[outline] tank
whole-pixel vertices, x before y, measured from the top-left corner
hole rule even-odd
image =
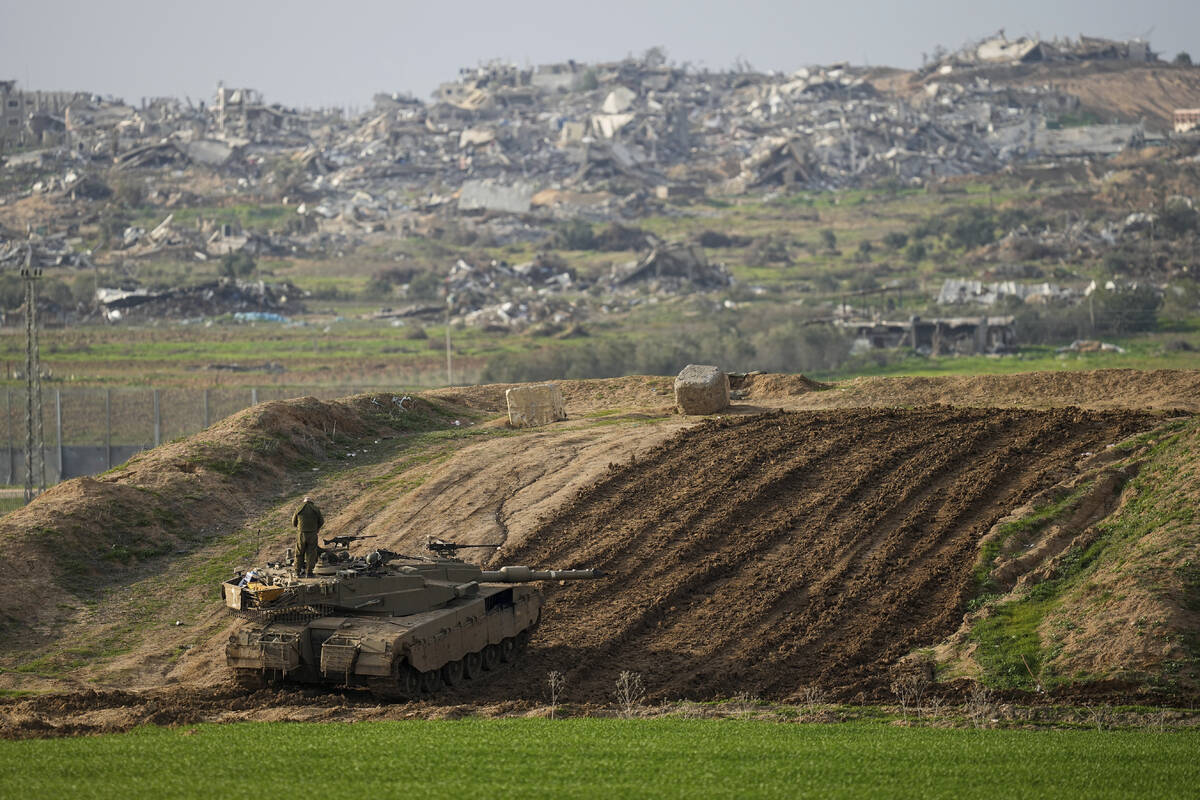
[[[539,623],[543,601],[537,582],[595,579],[603,574],[593,569],[543,570],[518,565],[487,570],[461,560],[456,551],[469,546],[434,540],[426,542],[433,556],[408,556],[381,549],[357,557],[349,553],[350,542],[366,537],[336,537],[328,539],[314,577],[296,578],[290,558],[237,574],[221,586],[225,606],[246,620],[231,636],[226,647],[227,664],[237,682],[247,688],[261,688],[271,681],[365,688],[382,697],[410,699],[474,679],[515,659]]]

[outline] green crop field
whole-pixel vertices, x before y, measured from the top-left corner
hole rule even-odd
[[[248,796],[346,798],[389,797],[845,797],[996,798],[1045,796],[1102,798],[1195,797],[1200,773],[1200,733],[1111,730],[987,730],[902,727],[881,722],[793,724],[745,720],[682,719],[626,720],[584,718],[330,723],[254,723],[173,728],[143,728],[124,735],[0,742],[0,795],[11,798],[244,797]]]

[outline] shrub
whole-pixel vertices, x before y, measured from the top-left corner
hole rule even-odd
[[[1160,217],[1160,224],[1165,233],[1172,238],[1177,238],[1200,229],[1200,212],[1196,211],[1190,203],[1182,198],[1172,198],[1164,204]]]
[[[578,218],[563,222],[553,236],[553,244],[560,249],[577,250],[589,250],[594,249],[596,244],[595,235],[591,224],[585,220]]]
[[[408,296],[417,299],[434,299],[438,298],[442,285],[442,280],[434,271],[425,271],[413,277],[408,286]]]
[[[978,208],[970,208],[956,217],[948,232],[951,243],[958,247],[965,249],[971,249],[989,244],[995,240],[995,221],[992,215],[988,211]]]
[[[146,188],[144,184],[133,179],[124,179],[117,183],[114,190],[114,199],[122,206],[129,209],[141,207],[144,203],[146,195]]]
[[[910,263],[914,264],[918,263],[926,258],[928,254],[926,246],[921,241],[915,241],[908,245],[904,252],[906,260]]]
[[[231,278],[243,278],[252,274],[257,266],[254,257],[248,252],[243,250],[235,253],[228,253],[222,258],[220,270],[222,275]]]

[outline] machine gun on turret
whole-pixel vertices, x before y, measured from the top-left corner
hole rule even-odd
[[[345,535],[341,536],[336,536],[322,539],[325,546],[348,548],[350,543],[356,541],[377,538],[373,535]]]
[[[499,548],[501,544],[482,544],[474,545],[449,542],[433,537],[427,537],[426,544],[426,548],[442,558],[456,558],[458,550],[472,548]]]

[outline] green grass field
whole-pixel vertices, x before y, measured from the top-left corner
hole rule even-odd
[[[1195,797],[1200,776],[1200,733],[1079,730],[996,730],[908,728],[877,722],[837,724],[787,724],[745,720],[621,720],[584,718],[377,722],[350,724],[255,723],[174,728],[143,728],[127,734],[0,743],[0,797],[13,798],[247,797],[251,796],[345,798],[394,797],[823,797],[1017,798],[1028,797],[1148,798]]]

